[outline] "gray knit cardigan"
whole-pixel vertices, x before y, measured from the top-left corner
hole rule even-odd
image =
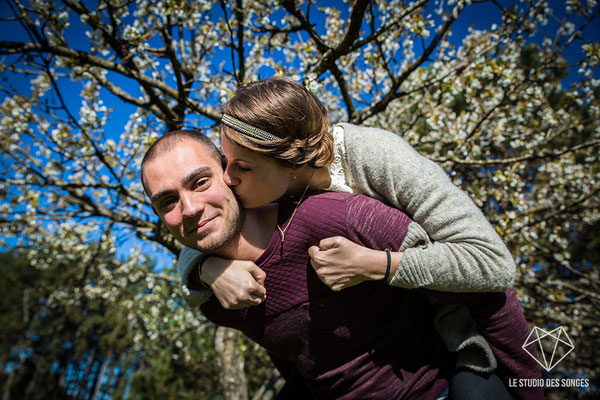
[[[391,280],[390,285],[406,288],[424,287],[437,290],[459,292],[487,292],[504,291],[512,287],[516,270],[514,260],[504,243],[479,209],[466,194],[452,183],[446,174],[438,165],[422,156],[398,135],[381,129],[362,127],[344,123],[336,126],[338,132],[343,129],[343,148],[335,148],[336,158],[342,164],[349,190],[378,199],[406,212],[416,223],[411,224],[403,247],[407,247],[395,275]],[[182,281],[182,289],[185,300],[191,307],[197,307],[212,295],[211,291],[191,289],[188,283],[190,274],[202,253],[184,247],[178,262],[178,268]]]

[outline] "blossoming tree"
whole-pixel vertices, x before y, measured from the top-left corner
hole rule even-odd
[[[331,2],[287,0],[151,0],[45,1],[8,0],[2,13],[0,135],[2,158],[0,174],[0,227],[4,247],[21,248],[41,271],[68,259],[79,264],[83,274],[91,268],[99,278],[78,288],[58,287],[49,300],[63,304],[106,299],[117,301],[121,292],[135,283],[139,297],[122,303],[137,345],[161,347],[171,336],[205,328],[200,316],[184,308],[177,299],[177,279],[173,272],[134,267],[148,259],[138,248],[120,266],[98,260],[97,254],[114,254],[122,243],[134,237],[176,256],[180,249],[150,210],[138,179],[140,158],[145,148],[163,132],[184,127],[200,129],[213,136],[220,118],[219,105],[226,101],[240,84],[280,73],[303,81],[328,107],[334,120],[382,127],[398,133],[429,158],[439,163],[482,209],[509,246],[518,262],[517,289],[530,323],[540,326],[563,325],[576,344],[576,357],[567,357],[560,366],[590,377],[598,377],[598,302],[600,298],[599,240],[594,236],[599,226],[600,161],[598,16],[600,9],[593,0],[507,2],[466,0],[363,0]],[[247,398],[246,380],[236,334],[220,329],[216,343],[216,358],[224,369],[221,384],[225,398]],[[176,346],[186,358],[188,342],[179,341]]]

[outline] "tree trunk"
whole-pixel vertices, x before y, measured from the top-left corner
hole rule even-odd
[[[284,385],[286,381],[277,373],[273,373],[261,387],[257,391],[254,395],[252,400],[270,400],[274,399]]]
[[[91,395],[90,400],[95,400],[97,399],[100,392],[100,390],[102,386],[102,381],[106,372],[106,370],[110,361],[110,355],[104,358],[104,360],[96,378],[95,381],[92,397]]]
[[[10,392],[14,375],[14,374],[16,367],[16,362],[12,367],[10,371],[9,375],[5,383],[4,391],[3,395],[2,400],[10,400]]]
[[[217,327],[215,335],[215,348],[217,355],[217,364],[220,370],[219,379],[223,392],[223,396],[224,400],[248,400],[247,385],[244,369],[244,360],[240,353],[237,345],[239,332],[233,329],[222,327]]]
[[[33,395],[35,387],[37,383],[37,379],[39,374],[39,367],[36,365],[31,379],[26,387],[25,392],[22,398],[28,400],[33,398]]]
[[[130,365],[135,362],[131,352],[123,352],[120,357],[119,361],[117,365],[118,373],[113,383],[111,390],[113,394],[118,390],[122,380],[126,373],[130,369]]]
[[[88,379],[87,379],[91,369],[96,356],[96,350],[94,347],[89,355],[83,375],[80,380],[78,389],[73,398],[78,399],[86,394],[87,390],[87,385]]]

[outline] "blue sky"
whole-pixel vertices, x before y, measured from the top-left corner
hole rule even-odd
[[[459,19],[453,26],[451,40],[458,45],[466,35],[471,24],[476,29],[488,28],[493,24],[501,25],[501,15],[497,7],[491,2],[472,4],[463,11]],[[106,137],[118,140],[130,115],[136,108],[123,103],[111,94],[105,94],[103,99],[107,107],[115,109],[107,128]],[[60,82],[61,88],[64,92],[69,108],[76,114],[81,104],[80,96],[81,84],[63,78]],[[0,40],[28,41],[26,34],[17,22],[0,22]],[[77,17],[71,23],[69,30],[69,36],[74,47],[84,50],[89,49],[89,38],[85,35],[83,26]],[[1,86],[10,85],[25,93],[29,91],[29,81],[20,76],[10,75],[4,71],[0,82]],[[600,37],[600,23],[598,20],[584,30],[583,37],[596,39]],[[125,235],[122,239],[119,254],[125,255],[134,244],[139,243],[134,237]],[[578,59],[580,55],[580,43],[576,43],[569,48],[565,54],[570,61]],[[564,17],[564,1],[552,0],[550,4],[559,19]],[[113,76],[113,81],[129,89],[136,90],[134,83],[124,78]],[[323,16],[313,12],[311,15],[318,30],[325,30]],[[539,32],[538,39],[545,33],[553,36],[556,24],[550,23]],[[6,1],[0,5],[0,15],[5,18],[11,14]],[[160,258],[160,264],[170,264],[170,256],[162,255],[159,251],[156,256]],[[565,85],[577,78],[576,68],[565,81]],[[219,6],[215,11],[215,18],[222,16],[222,11]],[[341,2],[337,1],[341,7],[349,7]],[[5,95],[0,93],[0,102]],[[207,121],[206,125],[211,125],[213,121]],[[94,1],[89,7],[95,7]],[[323,2],[328,5],[332,2]],[[218,58],[215,62],[221,62]],[[508,3],[503,0],[502,4]]]
[[[501,15],[497,7],[491,2],[473,4],[465,8],[457,22],[453,24],[451,40],[456,44],[460,44],[468,32],[469,26],[479,29],[487,28],[494,24],[501,25]],[[108,94],[102,97],[108,107],[115,107],[107,132],[107,136],[117,140],[130,114],[134,111],[134,107],[123,103],[113,95]],[[78,18],[73,18],[69,30],[69,38],[73,47],[84,50],[89,49],[89,40],[85,34],[84,28]],[[17,22],[0,22],[0,40],[8,40],[27,41],[28,39],[23,29]],[[79,96],[82,84],[65,79],[59,83],[65,94],[70,107],[74,111],[78,110],[80,105]],[[18,76],[9,76],[4,73],[12,85],[27,94],[29,88],[28,80]],[[588,38],[600,38],[600,18],[583,31],[583,36]],[[137,88],[132,81],[112,73],[111,79],[117,84],[121,85],[134,92]],[[580,58],[580,43],[576,43],[568,48],[565,54],[570,61]],[[559,19],[564,17],[564,1],[551,0],[550,5]],[[325,30],[323,15],[313,11],[311,17],[318,29]],[[538,32],[538,39],[545,33],[553,35],[556,26],[551,23]],[[6,1],[0,5],[0,15],[4,17],[12,15]],[[572,82],[576,77],[576,68],[572,68],[571,74],[565,79],[565,84]],[[216,18],[221,17],[223,14],[219,6],[214,12]],[[337,0],[341,7],[347,7],[341,1]],[[225,58],[227,68],[232,64]],[[4,98],[4,94],[0,94],[0,99]],[[221,62],[217,58],[215,62]],[[502,4],[508,3],[503,0]],[[325,2],[329,4],[333,2]]]

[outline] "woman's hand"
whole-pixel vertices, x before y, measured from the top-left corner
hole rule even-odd
[[[385,251],[373,250],[360,245],[340,236],[322,239],[318,246],[311,246],[308,251],[311,258],[311,263],[320,279],[335,292],[358,284],[367,280],[380,280],[384,278],[387,264],[387,256]],[[403,253],[392,253],[392,260],[390,277],[394,275]]]
[[[223,259],[215,256],[211,256],[205,260],[202,266],[200,278],[212,288],[214,294],[225,309],[239,309],[261,304],[266,299],[266,290],[264,287],[266,276],[265,272],[250,261],[244,261]]]

